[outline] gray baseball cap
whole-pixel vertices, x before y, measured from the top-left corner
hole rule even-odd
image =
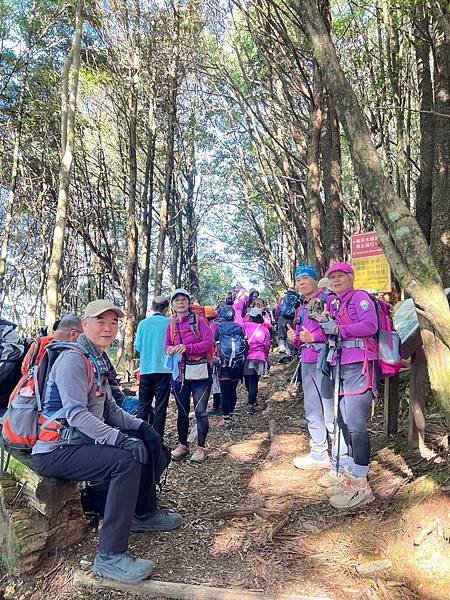
[[[182,288],[176,288],[172,293],[170,297],[170,301],[172,304],[172,302],[177,295],[182,295],[186,297],[189,301],[190,303],[191,299],[191,296],[188,291]]]

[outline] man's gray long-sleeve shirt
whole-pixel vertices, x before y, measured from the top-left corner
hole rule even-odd
[[[44,402],[43,411],[44,416],[53,416],[62,405],[65,413],[64,417],[70,427],[76,427],[79,431],[100,444],[114,445],[117,440],[118,430],[137,430],[143,421],[130,415],[118,407],[112,396],[110,386],[106,377],[103,377],[100,387],[98,386],[94,368],[92,381],[88,381],[88,370],[85,358],[79,352],[72,350],[66,350],[57,358],[49,375]],[[56,442],[48,442],[39,440],[33,448],[32,454],[51,452],[61,444]]]

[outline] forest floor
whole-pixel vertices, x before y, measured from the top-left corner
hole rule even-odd
[[[240,391],[238,425],[233,431],[224,432],[217,427],[220,418],[211,417],[208,459],[204,464],[172,463],[160,501],[160,505],[181,512],[185,522],[179,530],[169,533],[131,535],[131,550],[141,557],[151,558],[156,564],[154,578],[158,580],[287,594],[301,594],[333,599],[365,599],[418,598],[432,600],[448,598],[450,586],[450,472],[448,449],[438,446],[446,431],[437,416],[427,421],[428,445],[434,450],[426,457],[406,450],[404,424],[396,437],[387,437],[383,434],[382,405],[378,405],[370,426],[373,448],[370,477],[377,501],[355,512],[338,512],[330,507],[323,489],[316,484],[317,473],[300,472],[292,466],[292,457],[308,451],[308,437],[303,415],[301,391],[289,383],[294,365],[279,365],[277,355],[273,355],[270,377],[261,380],[260,397],[266,409],[253,415],[244,414],[244,391]],[[93,531],[83,544],[48,558],[34,578],[3,578],[0,583],[4,598],[26,600],[82,598],[81,599],[129,598],[124,592],[98,591],[74,588],[73,575],[94,558],[98,535]],[[172,443],[176,442],[175,409],[171,401],[167,436]]]

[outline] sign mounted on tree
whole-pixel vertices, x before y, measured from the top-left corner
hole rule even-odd
[[[351,260],[355,275],[355,289],[363,289],[374,293],[385,292],[391,292],[392,284],[390,267],[382,249],[378,243],[377,233],[373,231],[351,236]]]

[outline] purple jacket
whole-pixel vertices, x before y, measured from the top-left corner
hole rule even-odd
[[[325,347],[312,344],[327,344],[327,336],[323,331],[318,321],[308,318],[308,302],[306,299],[302,306],[300,306],[296,313],[294,326],[295,336],[294,347],[301,348],[301,362],[311,364],[317,362],[321,350]],[[303,344],[300,339],[300,334],[303,328],[313,334],[314,338],[314,342],[311,344]],[[312,298],[321,298],[324,294],[323,290],[318,290]],[[327,300],[327,308],[329,305],[329,301],[334,300],[334,295]],[[300,316],[301,323],[298,322]]]
[[[249,351],[247,359],[252,360],[256,360],[267,361],[271,343],[269,329],[264,324],[260,324],[253,322],[245,321],[242,325],[246,335],[247,341],[249,345]]]
[[[351,348],[342,347],[341,358],[341,364],[348,364],[362,362],[367,358],[367,360],[377,360],[377,345],[374,337],[378,330],[378,320],[375,305],[366,291],[349,289],[336,300],[331,302],[331,307],[330,314],[334,316],[339,327],[342,341],[346,341],[363,340],[366,349],[357,347]]]
[[[198,337],[194,332],[189,322],[189,314],[182,317],[181,321],[176,318],[172,318],[168,328],[167,329],[165,347],[166,351],[169,346],[175,346],[181,344],[185,345],[186,349],[186,358],[190,360],[195,360],[207,357],[208,353],[212,351],[214,344],[213,336],[208,322],[205,318],[197,315]]]

